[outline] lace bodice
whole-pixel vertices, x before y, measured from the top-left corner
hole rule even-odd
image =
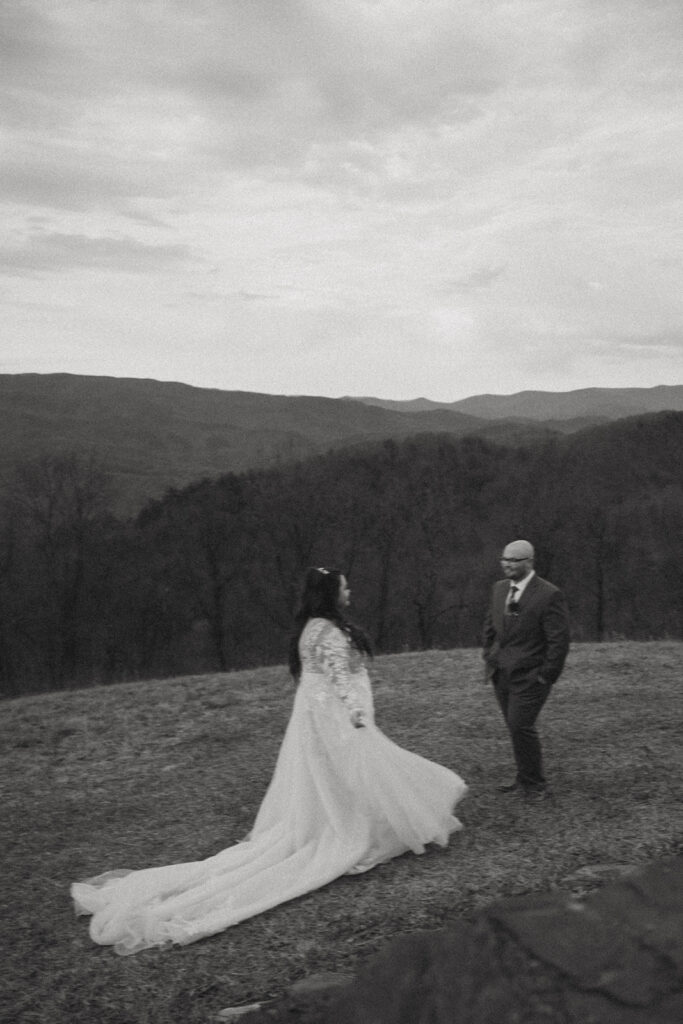
[[[371,709],[371,696],[364,656],[351,644],[350,639],[341,629],[325,618],[313,618],[308,621],[300,637],[299,646],[302,668],[302,681],[307,679],[314,692],[315,699],[323,701],[330,695],[341,701],[350,713],[356,710],[367,711]]]

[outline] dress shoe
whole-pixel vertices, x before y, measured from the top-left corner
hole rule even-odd
[[[526,801],[533,802],[537,802],[550,799],[551,795],[549,790],[545,787],[525,787],[524,792],[524,797]]]
[[[516,779],[513,782],[505,784],[501,784],[497,786],[497,791],[503,793],[512,792],[521,788],[521,784]]]

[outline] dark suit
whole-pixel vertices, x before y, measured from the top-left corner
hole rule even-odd
[[[524,589],[514,615],[506,611],[506,600],[512,581],[506,579],[496,582],[493,587],[490,608],[485,622],[483,638],[483,656],[511,737],[517,768],[517,782],[526,789],[544,788],[546,784],[543,774],[541,745],[535,727],[535,722],[552,686],[562,671],[569,647],[569,620],[565,601],[559,588],[534,574]]]

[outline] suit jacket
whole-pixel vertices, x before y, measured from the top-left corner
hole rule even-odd
[[[487,668],[487,677],[492,679],[497,672],[503,673],[511,685],[524,686],[533,682],[540,676],[549,684],[554,683],[562,671],[569,647],[569,617],[565,600],[560,589],[535,574],[522,592],[516,615],[505,614],[505,604],[511,581],[506,579],[500,580],[493,585],[490,608],[485,621],[483,639],[483,655]]]

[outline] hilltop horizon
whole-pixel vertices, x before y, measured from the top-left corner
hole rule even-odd
[[[85,373],[62,370],[0,372],[0,378],[81,378],[90,380],[135,381],[182,386],[201,391],[289,398],[321,398],[343,401],[355,401],[367,403],[395,403],[398,407],[447,408],[475,399],[516,399],[543,395],[562,396],[607,393],[649,393],[671,391],[683,387],[683,383],[661,383],[643,386],[639,385],[616,386],[589,384],[579,387],[543,388],[526,388],[507,391],[481,390],[471,391],[458,397],[441,399],[423,393],[406,397],[398,397],[394,394],[372,393],[355,394],[349,393],[331,394],[320,391],[302,391],[274,390],[202,384],[175,377],[163,377],[156,375]]]
[[[60,373],[56,374],[0,374],[0,426],[5,441],[0,454],[0,494],[18,469],[42,457],[70,452],[96,453],[114,477],[121,511],[136,512],[147,500],[161,496],[170,487],[188,485],[192,480],[289,464],[345,446],[428,433],[443,433],[452,436],[479,435],[501,445],[532,444],[622,418],[664,411],[683,412],[683,385],[636,389],[587,389],[565,393],[525,392],[510,396],[480,395],[445,404],[425,400],[398,401],[375,398],[335,399],[323,396],[287,396],[264,393],[202,388],[179,382]]]

